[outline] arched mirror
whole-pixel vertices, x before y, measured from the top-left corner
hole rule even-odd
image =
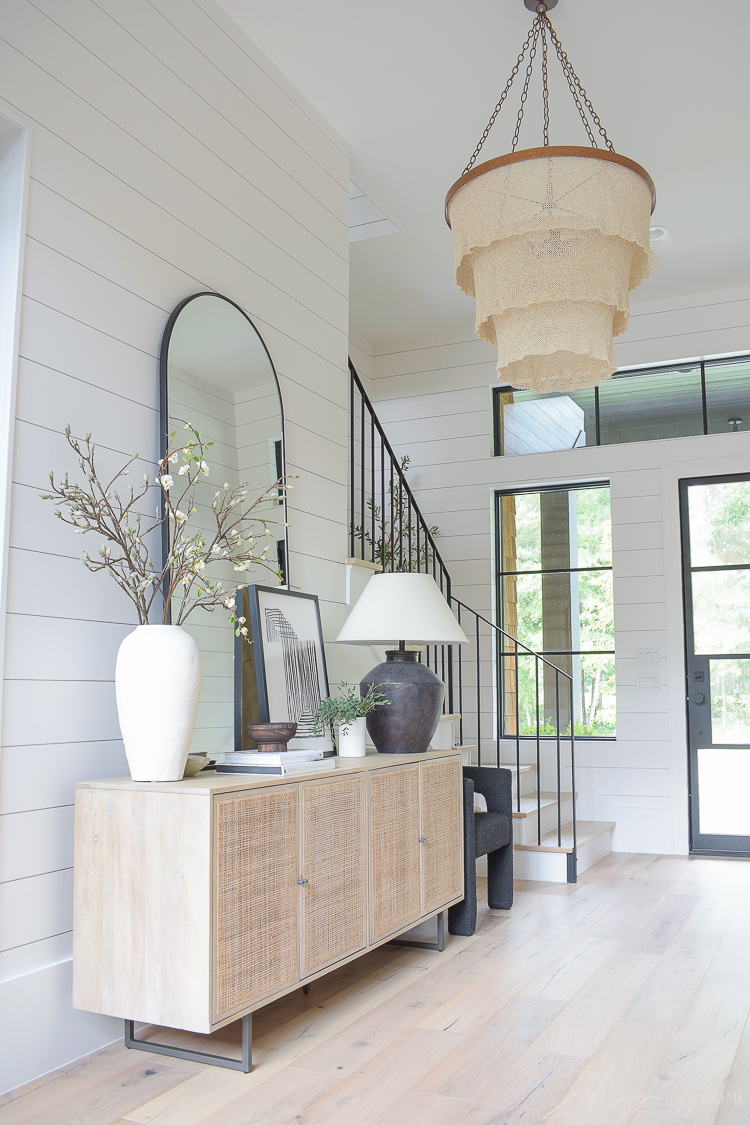
[[[272,487],[285,473],[283,410],[277,375],[266,346],[251,320],[234,301],[215,293],[198,293],[181,302],[170,316],[162,342],[160,363],[162,454],[166,451],[169,434],[191,424],[211,446],[207,453],[209,476],[196,486],[196,511],[192,516],[197,529],[211,529],[211,502],[218,487],[247,484],[249,498],[259,497],[271,489],[256,513],[269,521],[273,544],[267,558],[282,578],[259,564],[242,573],[242,582],[272,586],[288,583],[288,545],[285,495]],[[206,612],[199,608],[186,620],[185,627],[196,639],[202,656],[203,685],[191,752],[219,753],[234,750],[241,742],[240,726],[257,719],[242,683],[253,684],[252,645],[236,646],[234,632],[223,609]],[[211,575],[229,587],[241,579],[229,564],[217,562]]]

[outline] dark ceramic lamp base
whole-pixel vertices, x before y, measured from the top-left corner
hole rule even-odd
[[[417,653],[402,649],[386,651],[386,661],[370,671],[361,681],[360,690],[363,697],[372,684],[376,685],[390,701],[390,705],[378,707],[367,715],[367,730],[377,751],[384,754],[413,754],[426,752],[439,721],[444,695],[444,684],[426,665],[416,662]]]

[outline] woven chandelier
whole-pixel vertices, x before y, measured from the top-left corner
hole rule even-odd
[[[650,261],[649,223],[655,202],[654,182],[640,165],[616,153],[546,14],[558,1],[523,0],[536,15],[502,95],[463,174],[446,195],[445,215],[453,236],[457,285],[476,300],[476,334],[498,348],[497,376],[515,389],[531,389],[542,394],[596,386],[616,371],[612,339],[626,330],[629,319],[629,292],[648,276]],[[592,147],[549,146],[548,43],[555,50]],[[476,160],[528,53],[528,60],[511,152],[478,165]],[[535,58],[541,47],[544,147],[516,151]],[[594,128],[606,147],[599,148]]]

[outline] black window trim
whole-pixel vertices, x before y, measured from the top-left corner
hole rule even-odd
[[[687,361],[685,360],[670,364],[649,366],[615,371],[611,379],[616,380],[651,374],[663,374],[676,371],[685,373],[699,369],[700,375],[703,436],[708,435],[708,412],[705,369],[710,368],[750,362],[750,354]],[[493,387],[493,456],[503,456],[500,429],[500,394],[514,393],[517,389],[507,385]],[[599,387],[595,386],[594,394],[595,446],[601,446],[600,404]],[[646,438],[641,440],[659,440]]]
[[[501,555],[497,553],[497,546],[501,541],[501,498],[505,496],[515,496],[560,491],[568,492],[596,488],[604,488],[611,489],[611,482],[608,478],[588,481],[581,481],[540,485],[530,485],[513,488],[494,489],[494,535],[496,547],[495,581],[495,619],[502,622],[502,578],[506,576],[515,576],[528,573],[545,574],[552,573],[574,573],[584,571],[613,570],[613,565],[587,568],[572,568],[523,572],[502,570]],[[552,650],[540,652],[541,656],[617,656],[614,648],[610,650]],[[613,735],[576,735],[576,741],[606,742],[617,742],[617,734]],[[521,741],[528,740],[536,740],[536,734],[527,735],[521,734],[517,736]],[[503,708],[500,708],[500,719],[504,733],[505,721]],[[502,738],[517,737],[502,734]],[[495,391],[504,389],[495,387]],[[542,739],[549,736],[540,735]]]

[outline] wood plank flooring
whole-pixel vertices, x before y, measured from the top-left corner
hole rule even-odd
[[[750,862],[666,856],[611,854],[582,875],[577,885],[518,882],[512,912],[481,910],[477,932],[472,938],[449,938],[444,953],[384,947],[314,983],[308,996],[299,990],[254,1015],[254,1068],[250,1076],[125,1049],[117,1043],[0,1100],[0,1125],[515,1125],[740,1125],[750,1118]],[[209,1037],[151,1030],[153,1036],[214,1051],[240,1050],[238,1024]]]

